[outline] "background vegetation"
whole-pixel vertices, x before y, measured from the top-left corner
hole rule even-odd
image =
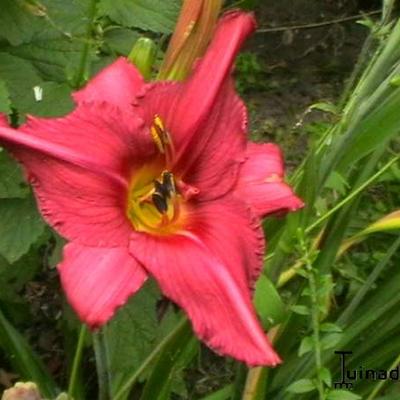
[[[333,383],[340,377],[339,361],[333,350],[352,350],[349,368],[390,369],[400,363],[400,242],[398,231],[400,224],[399,149],[400,111],[400,25],[395,1],[265,1],[247,0],[237,5],[255,10],[260,28],[236,63],[237,86],[249,106],[253,140],[277,142],[284,148],[289,172],[288,178],[308,205],[303,211],[284,218],[267,219],[264,226],[269,241],[264,272],[255,291],[256,308],[284,363],[276,369],[247,368],[232,360],[219,357],[198,343],[179,311],[161,295],[154,282],[149,282],[100,333],[82,335],[83,330],[62,296],[55,267],[60,259],[63,240],[45,225],[37,211],[31,190],[24,181],[19,168],[4,150],[0,150],[0,388],[10,387],[17,379],[37,382],[45,398],[55,398],[62,390],[79,399],[109,398],[114,399],[198,399],[209,400],[314,399],[341,400],[366,399],[395,400],[400,398],[399,382],[358,380],[353,391],[333,390]],[[0,111],[9,115],[14,125],[22,124],[27,113],[43,116],[59,116],[72,110],[71,91],[83,85],[88,78],[120,55],[128,55],[135,41],[143,35],[155,40],[159,54],[153,68],[155,73],[180,9],[179,0],[0,0]],[[82,360],[74,358],[77,346],[84,349]]]

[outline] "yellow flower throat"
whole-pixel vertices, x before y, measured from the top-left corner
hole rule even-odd
[[[150,128],[150,134],[159,152],[159,156],[152,162],[144,166],[135,173],[131,181],[128,195],[127,216],[136,230],[154,234],[163,235],[170,234],[176,231],[182,225],[181,210],[182,197],[177,189],[176,178],[173,173],[167,170],[165,166],[169,165],[174,152],[173,145],[171,138],[164,126],[162,119],[156,115]]]

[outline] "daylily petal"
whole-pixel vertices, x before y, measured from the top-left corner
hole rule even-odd
[[[246,162],[242,165],[235,190],[236,195],[247,202],[260,216],[281,211],[285,212],[294,211],[304,206],[302,201],[295,195],[293,191],[283,180],[283,161],[281,152],[278,146],[270,143],[262,144],[248,143],[246,154],[247,158]]]
[[[8,122],[6,115],[5,115],[1,113],[0,114],[0,127],[3,126],[3,127],[7,127],[9,125]]]
[[[249,290],[243,290],[238,284],[223,261],[210,252],[202,242],[195,235],[160,237],[134,233],[132,237],[131,248],[131,253],[157,280],[164,294],[180,306],[184,308],[192,322],[195,333],[208,345],[221,354],[229,355],[245,362],[250,365],[275,365],[281,361],[272,348],[257,319],[250,299]]]
[[[136,67],[125,58],[121,57],[103,70],[92,79],[89,82],[84,88],[74,93],[73,96],[77,103],[98,101],[99,102],[106,102],[122,108],[130,107],[136,96],[143,91],[144,85],[144,81]]]
[[[243,154],[245,147],[245,135],[247,120],[246,110],[241,101],[235,93],[230,77],[233,61],[244,40],[254,30],[255,24],[252,14],[232,12],[223,17],[217,29],[213,40],[205,56],[200,62],[187,82],[173,84],[157,83],[149,87],[144,97],[137,102],[142,113],[148,125],[157,113],[163,119],[175,145],[176,153],[175,167],[192,186],[202,186],[201,195],[207,198],[215,198],[226,192],[232,186],[240,162],[244,161]]]
[[[147,274],[133,257],[129,255],[126,248],[96,248],[81,246],[75,243],[70,243],[64,247],[64,259],[58,266],[61,282],[69,302],[79,316],[81,320],[93,328],[103,325],[113,316],[117,308],[125,304],[128,298],[139,289],[147,278]]]
[[[187,216],[190,232],[201,239],[208,249],[227,265],[232,275],[243,290],[253,289],[255,282],[258,278],[263,265],[263,257],[265,250],[265,243],[264,234],[259,219],[253,215],[249,206],[243,202],[229,196],[225,196],[217,201],[203,202],[190,209]]]
[[[29,117],[27,123],[20,127],[21,134],[27,134],[36,139],[42,139],[48,143],[49,150],[47,154],[51,155],[51,146],[61,146],[83,158],[93,160],[93,164],[97,163],[102,168],[94,172],[100,173],[111,170],[127,179],[132,168],[132,162],[141,166],[146,159],[154,154],[156,149],[147,131],[144,127],[143,120],[129,112],[123,110],[108,103],[87,103],[79,105],[71,114],[61,118],[43,118]],[[53,154],[56,158],[60,158],[57,154]]]
[[[16,131],[0,127],[0,138],[4,138],[5,133],[9,134],[6,139],[17,143],[24,138],[23,146],[9,146],[12,152],[24,166],[29,180],[33,184],[41,211],[45,219],[61,234],[67,238],[89,246],[118,246],[127,245],[129,234],[132,227],[125,214],[127,190],[127,182],[130,172],[137,165],[142,165],[156,150],[149,136],[138,129],[138,123],[130,114],[126,115],[114,107],[103,104],[94,105],[84,104],[73,113],[65,118],[51,119],[32,119],[23,127],[24,131]],[[97,164],[95,169],[69,159],[71,154],[80,159],[92,160],[92,164]],[[51,156],[54,147],[66,150],[68,163],[57,153]],[[42,145],[34,148],[25,141],[39,141]],[[42,146],[47,146],[46,151],[42,153]]]

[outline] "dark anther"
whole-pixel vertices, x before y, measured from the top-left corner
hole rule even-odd
[[[173,174],[165,170],[162,174],[162,182],[155,180],[154,183],[154,188],[155,190],[152,196],[152,199],[155,206],[160,213],[166,213],[168,209],[168,199],[177,192],[176,191],[175,184]]]
[[[159,192],[156,192],[152,194],[152,200],[154,204],[158,211],[162,214],[166,213],[168,209],[167,199]]]
[[[175,184],[173,174],[167,171],[165,171],[164,173],[163,171],[162,178],[163,178],[162,185],[166,190],[168,194],[168,198],[171,194],[175,194],[176,192]]]

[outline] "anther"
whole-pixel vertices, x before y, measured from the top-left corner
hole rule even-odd
[[[151,135],[160,153],[164,154],[166,150],[166,147],[171,143],[168,132],[167,132],[165,128],[162,120],[159,115],[155,115],[154,120],[153,118],[153,123],[150,129]]]

